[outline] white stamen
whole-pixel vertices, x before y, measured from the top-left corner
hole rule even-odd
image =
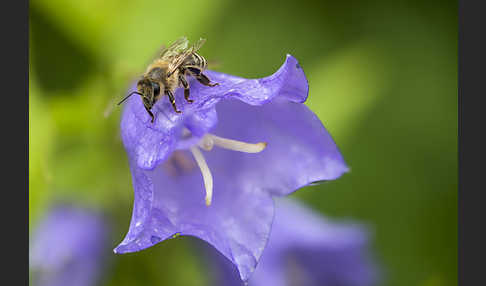
[[[206,196],[205,198],[206,204],[208,207],[211,203],[213,190],[213,180],[212,175],[203,155],[197,146],[192,146],[190,149],[201,171],[203,178],[205,188],[206,192]]]
[[[207,151],[211,151],[215,145],[221,148],[247,153],[258,153],[262,151],[266,148],[267,144],[266,142],[260,142],[255,144],[224,138],[208,133],[201,138],[197,144],[189,148],[202,174],[206,193],[205,201],[207,206],[211,206],[213,191],[213,178],[210,170],[200,149],[199,148]],[[188,129],[184,128],[182,132],[183,137],[191,137],[191,133]]]
[[[214,145],[222,148],[231,150],[236,151],[248,153],[258,153],[262,151],[266,148],[267,144],[266,142],[261,142],[253,144],[235,140],[219,137],[209,133],[204,136],[199,145],[206,150],[211,150]]]
[[[214,141],[210,138],[212,137],[208,137],[207,134],[203,137],[203,139],[199,141],[198,146],[202,148],[202,149],[207,151],[211,151],[214,146]]]

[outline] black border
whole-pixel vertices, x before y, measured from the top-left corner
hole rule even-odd
[[[28,134],[29,59],[29,1],[9,1],[2,4],[3,15],[0,21],[2,29],[2,58],[2,108],[0,113],[3,130],[1,138],[2,145],[2,161],[4,169],[2,173],[2,204],[0,209],[2,248],[2,259],[5,264],[2,273],[2,284],[9,285],[29,285],[28,263],[29,255],[28,184],[29,171],[28,166]]]
[[[478,101],[486,97],[484,90],[486,61],[484,55],[486,48],[484,41],[485,35],[484,6],[484,1],[467,1],[461,0],[458,7],[459,15],[459,21],[458,96],[458,144],[459,154],[458,161],[459,173],[458,214],[459,218],[458,233],[458,271],[459,285],[479,285],[484,284],[484,260],[483,256],[486,237],[483,233],[484,227],[484,208],[485,201],[480,198],[486,190],[484,179],[485,161],[484,151],[486,144],[484,137],[486,121],[484,117],[486,106]]]

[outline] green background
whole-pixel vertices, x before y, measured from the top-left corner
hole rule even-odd
[[[111,218],[112,249],[122,240],[128,229],[131,216],[133,193],[127,159],[119,135],[120,109],[113,105],[126,94],[128,84],[143,72],[162,44],[167,44],[185,34],[192,42],[202,36],[208,40],[200,52],[209,60],[217,63],[216,70],[248,78],[264,77],[277,71],[288,52],[298,59],[309,80],[310,90],[307,104],[319,117],[335,139],[352,171],[339,179],[317,186],[307,187],[291,195],[326,215],[340,219],[355,219],[369,225],[373,233],[372,249],[382,268],[384,285],[422,286],[457,285],[457,1],[233,1],[213,0],[209,1],[47,0],[31,0],[30,6],[29,129],[29,215],[31,231],[50,205],[65,199],[101,209]],[[206,285],[210,273],[189,238],[179,237],[134,254],[114,255],[109,248],[110,262],[107,266],[102,285]]]

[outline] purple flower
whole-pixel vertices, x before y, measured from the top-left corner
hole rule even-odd
[[[192,235],[209,242],[236,265],[243,280],[247,279],[257,263],[269,236],[274,210],[272,196],[283,196],[315,181],[336,179],[348,169],[337,147],[317,116],[304,105],[308,92],[308,84],[303,71],[295,58],[288,55],[284,64],[274,75],[259,79],[247,79],[212,71],[205,72],[213,83],[220,83],[215,87],[204,86],[191,78],[190,82],[192,104],[185,102],[181,88],[176,91],[176,104],[183,114],[176,114],[167,98],[163,97],[152,108],[155,118],[154,124],[144,108],[141,98],[133,96],[127,100],[121,120],[121,135],[129,160],[135,195],[132,218],[128,234],[114,251],[120,253],[139,251],[166,239],[180,235]]]
[[[33,285],[40,286],[62,286],[66,285],[75,286],[87,286],[96,285],[100,277],[108,247],[108,230],[102,217],[98,214],[86,209],[64,205],[53,208],[39,224],[31,238],[29,267],[32,275]]]
[[[279,199],[276,203],[276,214],[270,238],[267,246],[255,271],[248,282],[248,286],[316,286],[320,285],[337,286],[363,286],[374,285],[377,281],[377,270],[373,262],[368,255],[368,236],[365,227],[350,223],[339,223],[330,221],[299,204],[289,200]],[[209,250],[210,257],[213,259],[217,281],[213,285],[236,286],[244,286],[234,265],[227,259],[213,250]]]

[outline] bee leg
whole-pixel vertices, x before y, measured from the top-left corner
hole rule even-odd
[[[205,75],[202,73],[199,74],[199,75],[195,77],[198,81],[204,85],[212,87],[219,85],[219,83],[210,84],[210,79]]]
[[[206,86],[210,86],[211,87],[219,85],[219,83],[210,84],[210,79],[205,75],[202,73],[200,69],[197,69],[193,67],[190,68],[188,68],[192,75],[202,84]]]
[[[150,110],[149,108],[145,107],[146,110],[151,117],[152,119],[151,118],[151,123],[155,122],[154,121],[154,115]]]
[[[191,103],[194,101],[190,99],[189,98],[190,92],[189,85],[185,77],[185,75],[184,73],[180,73],[179,75],[179,79],[182,84],[184,87],[184,96],[187,102]]]
[[[175,100],[173,93],[169,90],[166,90],[165,92],[168,96],[171,103],[175,112],[178,113],[182,113],[182,112],[178,110],[176,105]]]

